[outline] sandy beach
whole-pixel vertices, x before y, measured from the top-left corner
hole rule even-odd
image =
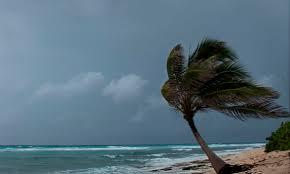
[[[276,151],[268,153],[264,153],[264,148],[258,148],[256,149],[249,150],[233,155],[226,155],[221,157],[227,162],[232,165],[245,165],[250,167],[252,169],[242,172],[238,172],[241,174],[290,174],[290,150],[286,151]],[[210,163],[206,160],[197,160],[189,163],[181,163],[173,165],[172,166],[156,170],[154,170],[155,172],[170,173],[180,173],[203,174],[215,174],[214,170],[211,167]]]

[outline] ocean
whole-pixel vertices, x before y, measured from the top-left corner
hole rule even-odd
[[[180,144],[182,145],[123,145],[101,146],[31,146],[27,145],[7,146],[0,146],[0,173],[7,174],[149,174],[151,170],[163,167],[166,167],[176,163],[187,162],[198,159],[204,159],[205,156],[198,145]],[[210,147],[219,155],[239,153],[244,150],[261,147],[265,145],[262,143],[253,143],[251,144],[210,144]]]

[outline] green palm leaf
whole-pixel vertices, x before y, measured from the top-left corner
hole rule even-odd
[[[210,109],[218,110],[216,108],[226,107],[230,111],[239,112],[245,117],[248,115],[252,117],[256,114],[253,109],[255,106],[257,117],[259,117],[263,114],[267,116],[269,115],[274,116],[283,112],[274,112],[270,109],[266,109],[275,105],[273,100],[279,98],[279,93],[270,88],[259,85],[254,82],[249,74],[244,67],[239,64],[238,59],[234,52],[225,42],[212,39],[204,39],[197,47],[193,54],[189,56],[188,67],[184,66],[185,59],[183,54],[183,50],[180,44],[174,47],[170,53],[167,62],[167,68],[169,80],[164,85],[161,91],[163,96],[171,106],[187,115],[201,111],[206,111]],[[249,114],[243,114],[246,111],[246,107],[250,107],[252,112],[248,111]],[[227,111],[225,110],[219,110],[221,113]],[[276,108],[282,107],[276,104]]]
[[[185,59],[183,53],[183,49],[181,45],[179,44],[175,46],[170,53],[168,58],[167,61],[167,70],[169,79],[180,80],[185,70],[185,66],[184,65]]]
[[[273,101],[269,100],[265,100],[267,101],[260,102],[248,103],[240,105],[232,106],[217,106],[213,108],[215,110],[224,113],[229,116],[242,120],[246,120],[248,118],[259,118],[257,119],[266,118],[274,118],[289,117],[289,113],[282,107],[276,104]]]
[[[209,58],[214,57],[215,57],[220,61],[234,60],[237,58],[233,50],[227,46],[225,42],[206,38],[199,44],[193,54],[189,56],[188,66],[191,66],[192,63],[203,61]]]

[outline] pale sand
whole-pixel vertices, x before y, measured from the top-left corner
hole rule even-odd
[[[264,148],[261,148],[257,149],[246,151],[236,155],[233,155],[225,157],[224,158],[225,161],[230,164],[249,164],[253,165],[253,169],[244,172],[240,172],[240,174],[290,174],[290,150],[286,151],[274,151],[269,153],[265,153]],[[212,174],[216,173],[212,170],[208,172],[205,173],[208,174]]]
[[[254,165],[251,169],[243,172],[239,172],[239,174],[290,174],[290,150],[286,151],[276,151],[268,153],[264,153],[264,148],[257,148],[259,149],[254,149],[242,152],[238,154],[232,155],[227,155],[222,157],[226,162],[232,165],[244,165],[242,164],[250,165]],[[173,165],[162,169],[154,170],[155,172],[168,173],[180,173],[203,174],[215,174],[214,170],[211,167],[208,160],[198,160],[188,163],[182,163]]]

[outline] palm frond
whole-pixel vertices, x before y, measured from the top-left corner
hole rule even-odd
[[[206,79],[210,76],[209,71],[206,71],[206,69],[199,66],[195,66],[197,67],[192,67],[187,69],[183,76],[182,82],[184,91],[185,90],[190,91],[195,94],[196,94],[200,91],[197,91],[199,86],[201,86],[205,85],[203,80],[201,79]]]
[[[193,54],[189,56],[188,66],[192,66],[190,65],[194,62],[198,62],[203,61],[209,58],[214,56],[220,61],[234,60],[238,58],[237,57],[233,50],[229,47],[227,46],[225,42],[220,41],[212,39],[208,39],[206,38],[199,44],[198,45],[196,49],[193,53]]]
[[[202,98],[204,102],[217,103],[221,104],[222,103],[242,102],[250,100],[253,101],[260,101],[270,98],[275,99],[279,97],[279,93],[269,88],[264,87],[259,85],[252,81],[248,72],[241,66],[236,62],[225,62],[220,64],[215,68],[215,72],[214,76],[210,79],[204,82],[204,84],[198,88],[199,93],[198,95]]]
[[[204,90],[201,89],[199,95],[205,103],[206,102],[211,100],[220,101],[216,103],[225,103],[242,102],[250,100],[253,101],[259,101],[267,99],[275,99],[279,97],[279,93],[269,88],[255,85],[255,84],[247,82],[224,82],[207,88]]]
[[[289,117],[289,113],[281,106],[275,103],[271,100],[265,100],[267,101],[260,102],[248,103],[240,105],[230,106],[217,106],[211,109],[224,113],[229,116],[242,120],[246,120],[248,118],[259,118],[257,119],[266,118],[274,118]]]
[[[203,73],[211,74],[212,75],[208,78],[202,78],[199,80],[204,81],[204,85],[199,87],[199,91],[202,93],[209,93],[213,92],[211,90],[217,91],[217,88],[219,88],[219,85],[222,84],[229,83],[234,84],[243,83],[243,81],[249,80],[250,74],[249,76],[248,72],[235,62],[225,62],[221,64],[220,64],[215,67],[215,69],[206,69]]]
[[[177,88],[177,85],[175,80],[167,80],[164,84],[161,89],[161,93],[163,97],[168,103],[170,106],[175,108],[180,109],[180,97],[179,97],[180,95],[178,94],[179,92]]]
[[[166,81],[161,90],[163,96],[171,107],[172,107],[186,115],[192,114],[201,111],[215,110],[236,118],[243,120],[247,118],[272,118],[285,117],[289,116],[288,112],[273,100],[279,98],[279,93],[270,88],[258,84],[253,81],[250,75],[244,67],[239,64],[237,57],[230,47],[229,48],[225,42],[211,39],[204,39],[198,46],[192,55],[189,56],[188,65],[189,66],[185,67],[185,60],[182,47],[179,45],[175,46],[170,53],[167,61],[168,81]]]
[[[272,92],[266,90],[253,87],[244,87],[240,88],[226,90],[223,90],[223,93],[219,93],[217,92],[213,94],[213,93],[208,96],[204,97],[201,98],[203,104],[210,108],[225,105],[223,106],[234,105],[239,105],[249,103],[259,103],[274,99],[273,94],[270,93]]]
[[[238,62],[234,61],[227,61],[223,63],[218,65],[215,69],[216,73],[216,76],[223,76],[227,75],[231,77],[231,78],[246,79],[250,78],[250,75],[243,66],[241,66]]]
[[[183,49],[181,45],[179,44],[172,49],[167,60],[167,71],[169,79],[180,80],[185,70],[185,59],[183,53]]]

